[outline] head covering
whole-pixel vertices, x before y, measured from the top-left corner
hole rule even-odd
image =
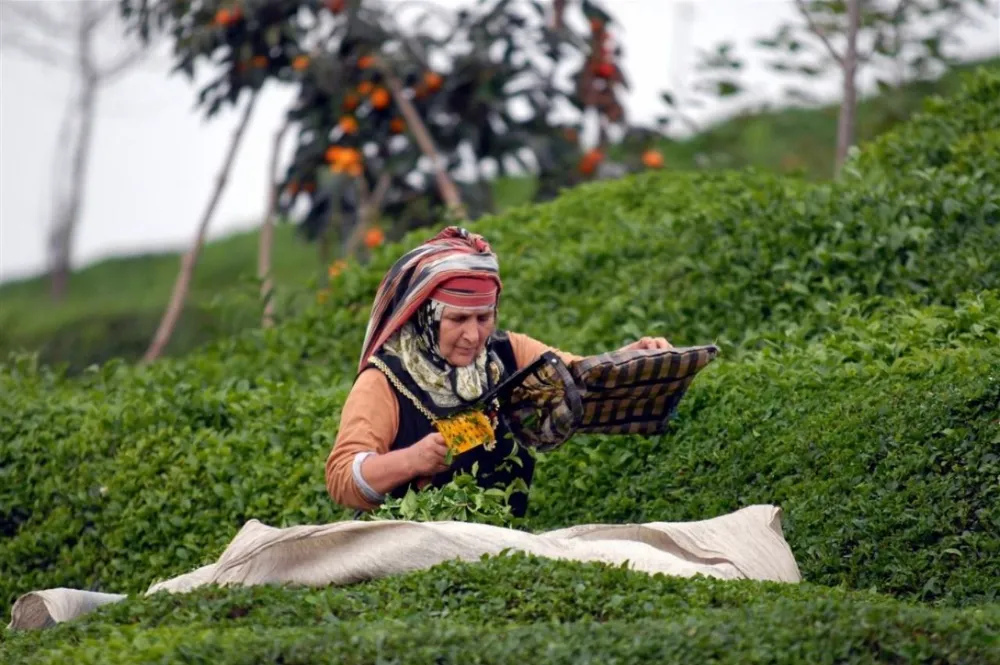
[[[480,274],[467,276],[453,277],[440,284],[431,295],[431,300],[441,303],[450,307],[467,311],[477,311],[490,310],[496,306],[499,293],[498,281],[489,276]]]
[[[385,275],[376,294],[370,315],[359,363],[359,372],[365,368],[369,358],[378,352],[390,338],[402,329],[426,302],[445,303],[468,296],[468,303],[485,301],[483,282],[488,281],[494,284],[493,308],[497,306],[502,288],[497,257],[483,237],[460,227],[449,226],[429,240],[402,256]],[[428,309],[425,318],[433,318],[434,313]]]

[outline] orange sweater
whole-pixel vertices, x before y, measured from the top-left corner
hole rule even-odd
[[[333,447],[326,461],[325,476],[328,492],[334,501],[349,508],[369,510],[378,506],[366,499],[355,483],[351,465],[357,453],[371,451],[381,454],[388,452],[399,428],[399,409],[395,393],[384,374],[377,369],[369,368],[360,374],[343,407],[338,434]],[[518,369],[525,367],[547,351],[554,351],[566,364],[581,357],[565,353],[522,334],[509,331],[508,335],[512,346]]]

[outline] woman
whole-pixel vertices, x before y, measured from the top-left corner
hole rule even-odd
[[[378,290],[367,329],[356,381],[343,408],[339,432],[326,464],[326,484],[331,498],[339,504],[361,510],[375,509],[387,496],[402,497],[410,487],[443,486],[458,472],[469,472],[476,463],[478,483],[485,487],[508,484],[520,477],[529,487],[534,469],[534,458],[511,441],[502,423],[496,424],[495,446],[474,448],[446,463],[448,448],[431,421],[460,406],[472,404],[493,386],[551,349],[567,364],[580,357],[553,349],[525,335],[496,329],[501,284],[497,259],[485,239],[458,227],[448,227],[434,238],[403,256],[388,272]],[[624,349],[671,348],[664,338],[645,338]],[[524,516],[528,497],[518,492],[509,499],[514,516]],[[519,461],[503,463],[513,455]]]

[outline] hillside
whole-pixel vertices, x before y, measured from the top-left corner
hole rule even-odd
[[[115,356],[134,361],[146,350],[171,290],[179,262],[176,253],[110,259],[88,267],[74,275],[68,300],[56,306],[50,303],[45,279],[33,279],[0,285],[0,356],[13,349],[38,350],[44,362],[68,362],[74,371]],[[722,168],[751,167],[774,173],[802,170],[807,180],[818,181],[828,178],[832,163],[837,110],[833,107],[809,110],[787,110],[734,118],[685,141],[662,143],[667,170],[688,172],[702,169],[700,160],[707,156]],[[208,244],[196,272],[190,306],[166,352],[179,356],[202,344],[258,323],[255,279],[257,243],[256,232],[240,234]],[[953,92],[967,67],[963,66],[932,82],[914,83],[861,102],[857,129],[861,142],[871,140],[913,113],[927,95]],[[274,269],[281,292],[293,313],[313,295],[300,293],[320,272],[316,249],[299,241],[290,227],[282,226],[278,231],[274,252]],[[503,211],[521,204],[530,196],[531,184],[509,180],[497,183],[496,200]],[[1000,60],[985,61],[990,68],[1000,69]]]
[[[1000,663],[1000,484],[1000,135],[1000,74],[983,71],[950,98],[928,100],[925,112],[869,145],[838,183],[813,183],[761,173],[654,173],[577,188],[545,206],[520,207],[476,224],[499,252],[505,285],[501,324],[580,354],[605,350],[642,333],[665,334],[678,344],[719,342],[724,354],[695,381],[668,435],[653,437],[579,437],[540,460],[525,529],[539,530],[579,523],[702,519],[760,501],[782,506],[784,532],[806,581],[798,586],[666,578],[592,564],[574,565],[518,556],[433,569],[347,588],[204,590],[188,595],[135,598],[41,633],[9,635],[0,655],[24,663],[168,661],[181,662],[479,663],[681,662]],[[337,278],[331,297],[272,329],[223,338],[183,358],[135,368],[116,362],[69,379],[24,358],[10,359],[0,377],[0,543],[0,597],[6,607],[24,591],[59,586],[131,593],[212,560],[250,517],[277,526],[350,519],[325,496],[322,470],[351,381],[372,295],[384,271],[399,253],[428,235],[415,233],[376,252],[371,267],[350,269]]]

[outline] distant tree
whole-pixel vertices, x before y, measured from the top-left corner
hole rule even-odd
[[[0,5],[0,47],[17,53],[38,63],[70,73],[74,90],[58,130],[56,152],[57,158],[56,181],[52,183],[54,206],[49,233],[49,274],[51,298],[61,300],[66,295],[71,268],[72,248],[76,229],[83,210],[86,178],[100,92],[117,82],[143,61],[148,52],[148,45],[128,37],[123,40],[115,0],[82,0],[69,4],[1,0]],[[120,53],[112,57],[102,57],[97,51],[108,44],[118,45]]]
[[[767,61],[768,68],[788,78],[808,82],[831,71],[838,71],[841,84],[841,97],[834,171],[838,173],[855,139],[858,78],[863,69],[880,72],[879,87],[885,90],[912,77],[924,77],[956,62],[958,58],[948,52],[947,46],[961,44],[957,31],[963,24],[973,22],[997,3],[990,0],[791,0],[799,19],[780,24],[773,34],[756,40],[756,46],[773,57]],[[728,52],[728,59],[708,64],[705,72],[736,71],[742,66],[742,60]],[[815,97],[799,82],[788,85],[784,92],[790,99],[815,101]],[[723,96],[737,94],[733,87],[726,85],[717,91]]]

